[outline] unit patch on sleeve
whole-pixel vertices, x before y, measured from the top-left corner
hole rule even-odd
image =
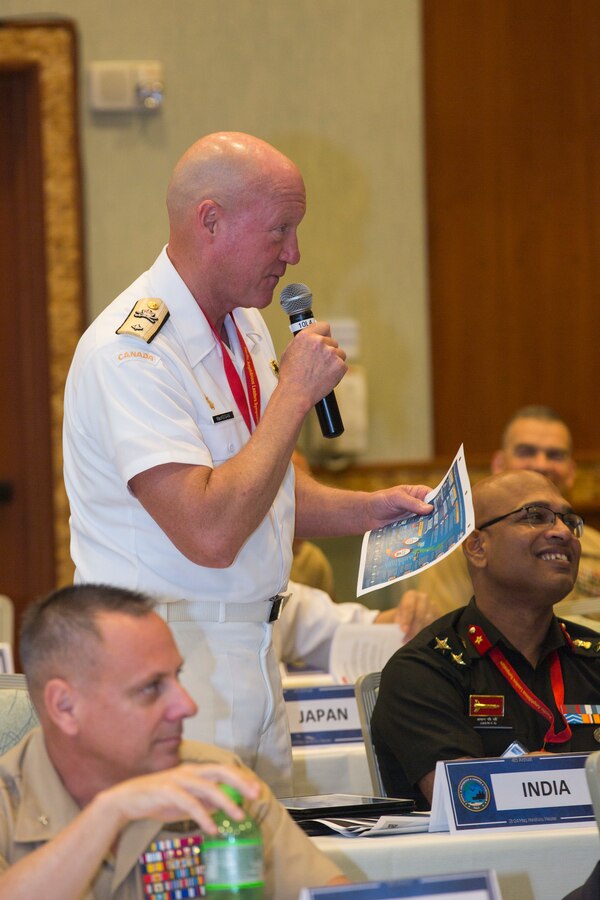
[[[116,334],[125,334],[135,336],[148,343],[152,341],[169,317],[169,311],[165,303],[157,298],[143,298],[136,302],[128,316],[121,326],[116,330]]]

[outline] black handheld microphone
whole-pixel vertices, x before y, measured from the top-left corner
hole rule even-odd
[[[301,284],[290,284],[281,291],[280,298],[281,308],[290,316],[290,329],[294,336],[300,331],[316,321],[311,308],[312,294],[308,286]],[[318,402],[315,407],[322,433],[324,438],[334,438],[344,433],[344,428],[336,398],[332,390],[328,395]]]

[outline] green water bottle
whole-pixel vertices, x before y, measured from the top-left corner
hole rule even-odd
[[[205,870],[206,891],[211,900],[227,900],[227,898],[240,898],[240,900],[264,900],[263,842],[259,826],[248,815],[240,821],[233,820],[223,810],[217,810],[212,817],[218,829],[217,835],[207,835],[203,840],[201,853]],[[239,792],[228,784],[221,784],[219,788],[241,806],[242,798]]]

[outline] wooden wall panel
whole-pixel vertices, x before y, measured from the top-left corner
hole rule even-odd
[[[554,405],[572,426],[576,450],[600,451],[600,431],[596,413],[599,376],[600,284],[600,3],[584,0],[423,0],[424,74],[435,450],[436,454],[453,454],[462,440],[468,453],[494,450],[504,422],[516,407],[532,402]]]

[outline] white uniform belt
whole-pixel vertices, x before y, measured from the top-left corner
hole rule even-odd
[[[275,622],[280,616],[284,605],[289,595],[278,594],[266,600],[245,603],[218,601],[188,600],[184,599],[156,605],[155,609],[166,621],[177,622],[191,621],[220,623],[227,622]]]

